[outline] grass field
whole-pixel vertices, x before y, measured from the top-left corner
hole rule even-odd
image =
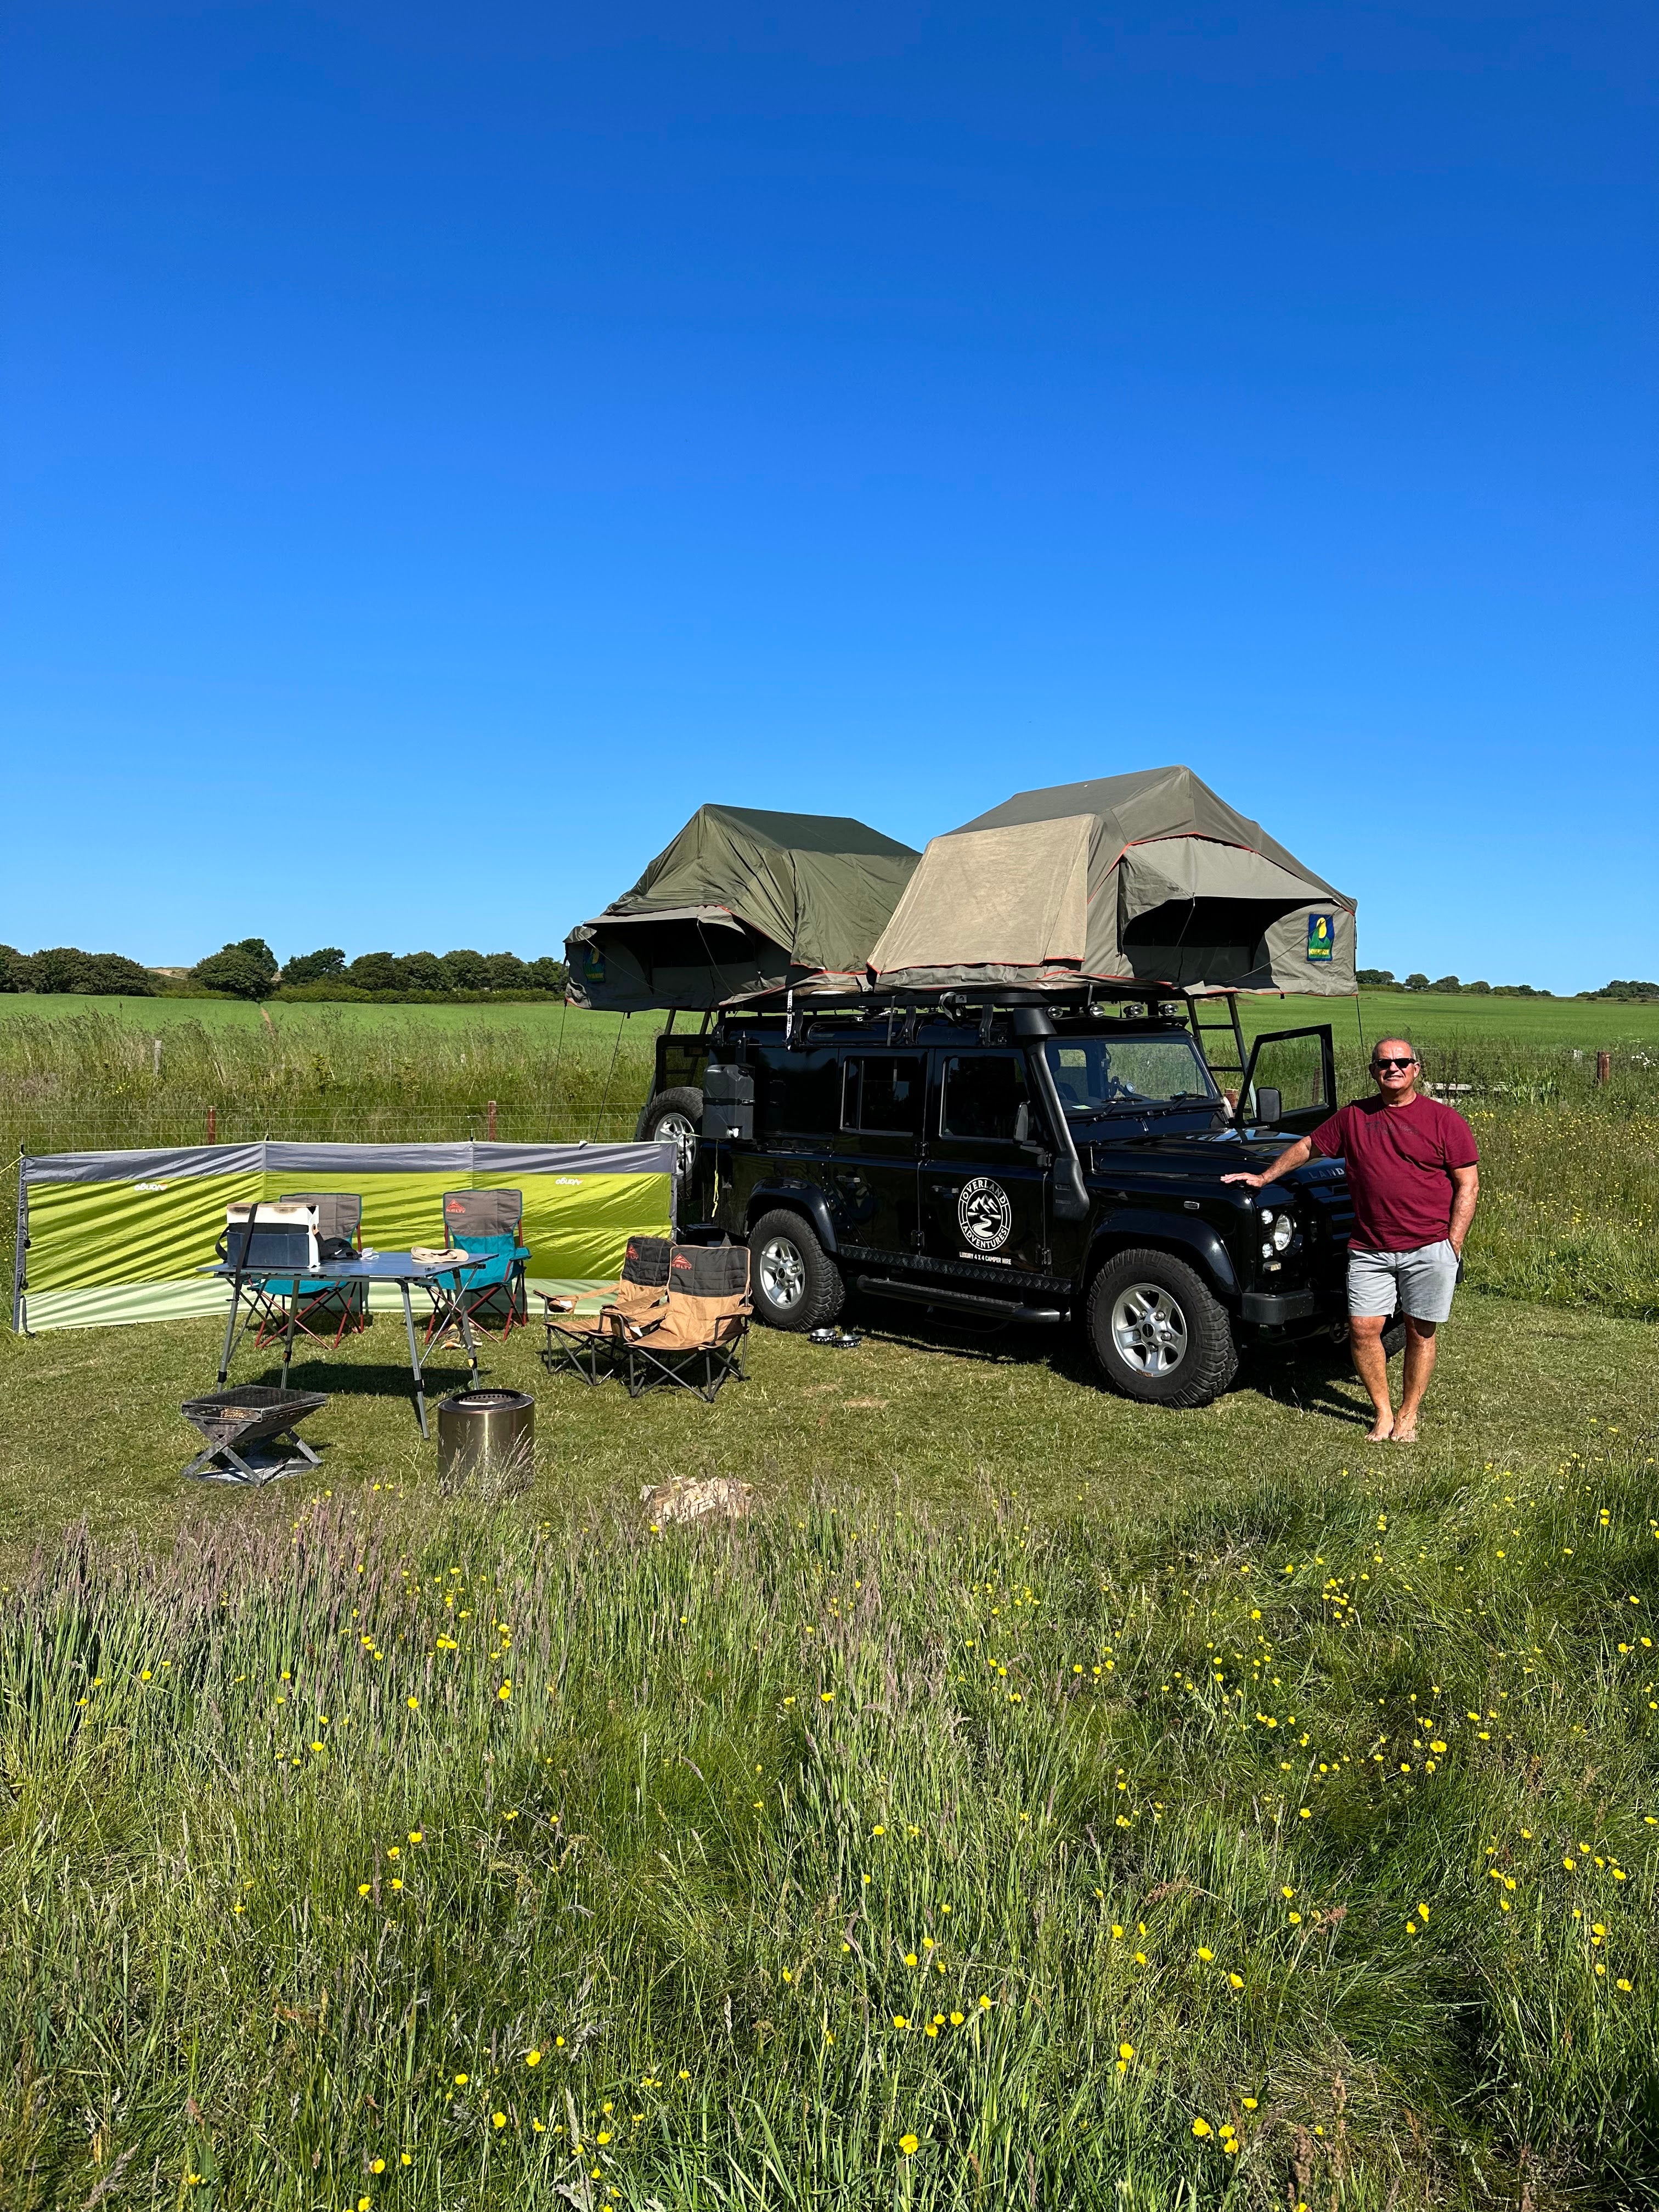
[[[56,1002],[71,1013],[16,1012],[55,1002],[0,999],[0,1151],[9,1164],[18,1153],[165,1146],[276,1137],[344,1140],[428,1140],[485,1135],[491,1121],[503,1140],[628,1138],[650,1085],[655,1017],[630,1021],[540,1005],[479,1009],[276,1008],[267,1021],[257,1008],[197,1001]],[[1476,1282],[1516,1295],[1638,1316],[1659,1314],[1659,1012],[1613,1006],[1540,1009],[1529,1002],[1430,999],[1366,1000],[1361,1012],[1372,1037],[1411,1017],[1436,1079],[1470,1086],[1457,1097],[1474,1121],[1488,1164],[1485,1202],[1469,1261]],[[1344,1093],[1366,1088],[1351,1002],[1267,1000],[1248,1010],[1256,1028],[1334,1021]],[[1569,1011],[1585,1022],[1586,1045],[1539,1041],[1530,1029]],[[1430,1018],[1472,1007],[1489,1030],[1430,1036]],[[0,1190],[0,1269],[9,1264],[12,1211]],[[1595,1083],[1595,1041],[1614,1052],[1613,1082]],[[171,1026],[146,1021],[150,1007],[170,1009]],[[210,1019],[179,1015],[207,1003]]]
[[[1659,1137],[1643,1038],[1584,1042],[1499,1034],[1431,1043],[1432,1069],[1469,1083],[1486,1194],[1420,1446],[1375,1448],[1341,1358],[1258,1364],[1213,1407],[1171,1416],[1103,1395],[1072,1340],[872,1334],[849,1352],[762,1334],[750,1379],[708,1408],[546,1377],[526,1336],[489,1351],[491,1378],[537,1394],[538,1466],[522,1498],[444,1497],[416,1428],[391,1321],[295,1372],[328,1394],[319,1480],[248,1495],[180,1484],[195,1439],[175,1410],[217,1364],[212,1322],[0,1340],[0,2209],[216,2207],[438,2212],[514,2208],[1236,2207],[1620,2209],[1659,2203],[1659,1527],[1653,1415],[1659,1376]],[[551,1010],[294,1010],[159,1030],[81,1005],[73,1021],[0,1019],[0,1100],[14,1147],[196,1138],[208,1102],[224,1134],[468,1134],[495,1097],[503,1135],[630,1128],[648,1064],[645,1029]],[[671,1473],[732,1474],[754,1485],[754,1518],[716,1534],[650,1528],[638,1492]],[[1602,1041],[1618,1052],[1612,1085],[1571,1055]]]
[[[273,1001],[266,1007],[272,1023],[337,1021],[360,1029],[394,1028],[410,1020],[440,1034],[486,1024],[543,1034],[557,1030],[565,1010],[559,1002],[531,1000],[487,1006],[470,1002],[428,1006],[389,1002],[383,1006],[361,1001]],[[267,1027],[258,1004],[238,1000],[188,996],[103,1000],[78,994],[0,994],[0,1019],[83,1018],[90,1012],[106,1012],[149,1035],[196,1022],[216,1029],[263,1030]],[[598,1014],[586,1018],[609,1031],[620,1018]]]
[[[1567,1000],[1525,1000],[1476,995],[1364,992],[1355,1000],[1267,997],[1243,1001],[1247,1030],[1295,1026],[1304,1022],[1329,1020],[1344,1042],[1356,1033],[1355,1009],[1368,1040],[1401,1025],[1426,1042],[1453,1040],[1594,1050],[1602,1047],[1659,1050],[1659,1005]],[[482,1008],[476,1004],[432,1006],[293,1003],[272,1003],[267,1012],[277,1024],[337,1019],[355,1028],[383,1029],[412,1022],[441,1033],[486,1026],[520,1030],[540,1040],[557,1032],[565,1012],[558,1004],[527,1002]],[[258,1006],[231,1000],[180,998],[106,1000],[72,994],[0,994],[0,1019],[71,1018],[102,1012],[149,1035],[189,1023],[257,1032],[266,1027]],[[608,1038],[623,1017],[586,1013],[580,1018],[585,1030]],[[641,1014],[629,1020],[627,1029],[654,1033],[659,1017]]]
[[[382,1324],[302,1378],[329,1390],[320,1487],[185,1493],[175,1475],[193,1440],[173,1408],[213,1370],[216,1330],[202,1322],[0,1344],[0,1508],[10,1565],[0,1683],[9,1796],[0,1822],[0,2201],[7,2205],[360,2207],[1356,2206],[1649,2204],[1659,2160],[1654,1936],[1659,1897],[1659,1555],[1651,1427],[1659,1341],[1642,1325],[1473,1297],[1451,1330],[1422,1446],[1367,1447],[1358,1395],[1338,1363],[1261,1368],[1214,1408],[1170,1417],[1102,1396],[1058,1343],[872,1337],[847,1353],[763,1335],[750,1380],[706,1410],[544,1377],[523,1338],[490,1353],[494,1377],[537,1390],[540,1454],[534,1490],[499,1507],[439,1494]],[[639,1484],[709,1468],[753,1481],[757,1517],[717,1536],[648,1528]]]

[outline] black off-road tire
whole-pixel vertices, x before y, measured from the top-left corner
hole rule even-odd
[[[1239,1354],[1228,1313],[1198,1273],[1185,1262],[1156,1249],[1137,1248],[1121,1252],[1105,1262],[1091,1283],[1085,1310],[1085,1328],[1091,1349],[1111,1389],[1140,1402],[1183,1409],[1206,1405],[1228,1388],[1239,1369]],[[1118,1340],[1117,1325],[1131,1326],[1121,1301],[1147,1312],[1154,1327],[1161,1315],[1165,1332],[1147,1352],[1168,1362],[1172,1344],[1180,1341],[1179,1356],[1158,1372],[1128,1356]]]
[[[1381,1342],[1387,1358],[1391,1360],[1402,1353],[1407,1340],[1407,1328],[1404,1318],[1397,1316],[1382,1333]]]
[[[636,1125],[636,1140],[655,1141],[666,1121],[671,1125],[667,1133],[680,1146],[684,1170],[689,1172],[694,1160],[703,1120],[704,1102],[702,1089],[693,1086],[674,1086],[653,1096],[641,1111]],[[689,1146],[683,1139],[683,1131],[688,1123],[691,1133]]]
[[[780,1207],[759,1218],[750,1233],[750,1295],[756,1320],[773,1328],[801,1334],[830,1322],[842,1311],[846,1285],[840,1270],[805,1218],[792,1210]],[[799,1285],[795,1297],[789,1302],[778,1296],[780,1286],[792,1278]]]

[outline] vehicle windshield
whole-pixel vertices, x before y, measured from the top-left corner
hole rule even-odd
[[[1061,1105],[1068,1115],[1097,1114],[1119,1104],[1215,1103],[1220,1097],[1202,1056],[1188,1033],[1171,1033],[1152,1036],[1099,1036],[1049,1040],[1044,1048]]]

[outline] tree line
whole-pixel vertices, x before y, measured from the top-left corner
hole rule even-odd
[[[1401,979],[1387,969],[1363,969],[1357,970],[1357,981],[1364,988],[1406,990],[1445,994],[1470,994],[1524,997],[1550,997],[1555,994],[1528,984],[1494,985],[1485,980],[1465,982],[1454,974],[1433,979],[1418,970]]]
[[[512,953],[457,949],[446,953],[369,951],[348,963],[342,947],[323,947],[279,963],[264,939],[251,938],[227,945],[189,969],[182,979],[112,952],[88,953],[72,947],[47,948],[29,955],[0,944],[0,992],[140,996],[205,992],[257,1000],[286,994],[325,1000],[335,993],[396,997],[563,993],[568,972],[564,962],[547,956],[527,961]],[[1361,968],[1356,976],[1362,988],[1537,998],[1554,996],[1529,984],[1493,985],[1484,980],[1464,982],[1453,974],[1432,980],[1419,971],[1401,978],[1387,969]],[[1659,1000],[1659,982],[1618,979],[1578,997],[1632,1001]]]
[[[1432,980],[1419,971],[1398,979],[1391,969],[1366,968],[1357,969],[1357,981],[1362,988],[1399,990],[1442,994],[1461,994],[1526,998],[1551,998],[1557,995],[1528,984],[1494,985],[1484,980],[1464,982],[1453,974]],[[1572,994],[1580,999],[1634,1001],[1659,1000],[1659,982],[1614,979],[1598,989]]]
[[[251,938],[226,945],[179,976],[146,968],[124,956],[58,946],[28,954],[0,945],[0,992],[133,996],[208,993],[256,1000],[287,994],[324,1000],[332,995],[412,996],[562,994],[567,975],[564,962],[546,957],[527,962],[514,953],[457,949],[441,955],[423,951],[400,956],[384,951],[368,952],[348,963],[342,947],[324,947],[280,963],[264,939]]]

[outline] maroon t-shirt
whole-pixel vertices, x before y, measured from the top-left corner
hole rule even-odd
[[[1345,1105],[1312,1133],[1310,1142],[1321,1156],[1344,1158],[1354,1206],[1353,1244],[1362,1250],[1411,1251],[1446,1238],[1449,1224],[1454,1188],[1449,1170],[1477,1164],[1478,1152],[1473,1132],[1461,1114],[1419,1093],[1405,1107],[1390,1107],[1378,1096]]]

